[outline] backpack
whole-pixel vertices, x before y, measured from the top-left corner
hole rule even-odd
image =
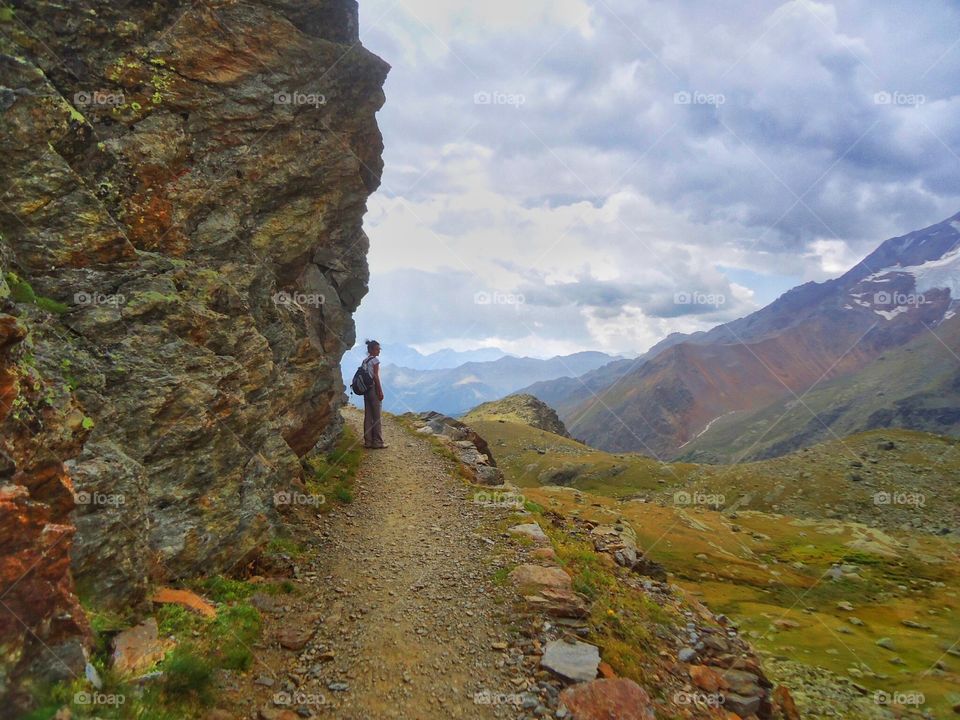
[[[351,385],[351,389],[355,395],[365,395],[374,385],[374,380],[371,374],[367,369],[367,362],[365,359],[358,368],[354,375]]]

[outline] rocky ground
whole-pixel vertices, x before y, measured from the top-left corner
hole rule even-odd
[[[431,442],[412,435],[390,418],[383,427],[388,450],[367,452],[355,484],[355,501],[345,509],[316,520],[312,530],[320,540],[318,549],[295,571],[299,592],[291,597],[254,597],[265,618],[264,642],[248,682],[236,682],[224,697],[233,707],[257,707],[262,718],[281,718],[284,710],[323,717],[351,718],[496,718],[524,716],[527,711],[501,699],[525,691],[531,682],[523,664],[515,664],[517,636],[508,629],[510,589],[492,582],[496,564],[506,559],[492,556],[492,548],[500,541],[498,524],[509,511],[470,502],[468,486],[450,476],[450,462],[437,454]],[[359,428],[363,418],[356,411],[346,410],[347,422]]]

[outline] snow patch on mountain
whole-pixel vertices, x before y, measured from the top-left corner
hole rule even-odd
[[[890,320],[900,314],[908,311],[909,306],[905,305],[900,305],[889,311],[876,309],[872,310],[877,314],[887,320]]]
[[[948,289],[953,300],[960,299],[960,245],[937,260],[931,260],[924,264],[903,269],[915,277],[915,286],[917,291],[921,293],[935,289]]]

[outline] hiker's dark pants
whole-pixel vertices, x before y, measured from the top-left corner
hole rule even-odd
[[[382,436],[381,419],[381,403],[375,387],[364,394],[364,445],[369,447],[372,446],[380,446],[384,444]]]

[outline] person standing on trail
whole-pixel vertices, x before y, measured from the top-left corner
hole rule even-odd
[[[381,383],[379,367],[380,363],[379,356],[381,349],[380,344],[374,340],[367,340],[366,345],[368,354],[363,363],[364,368],[369,376],[373,378],[373,385],[364,394],[364,447],[370,449],[380,449],[388,447],[384,442],[382,436],[381,409],[384,396]]]

